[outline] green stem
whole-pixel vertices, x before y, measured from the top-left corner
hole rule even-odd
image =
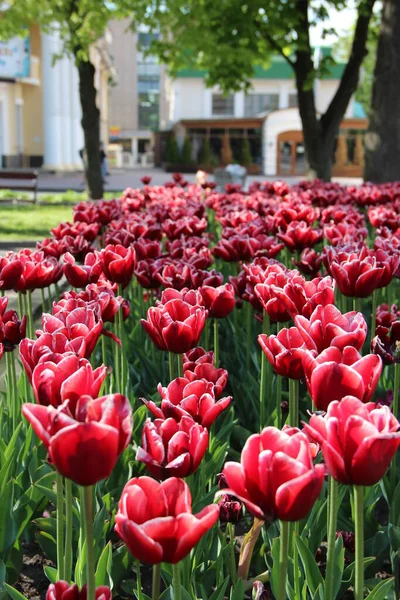
[[[214,319],[214,364],[217,369],[219,366],[219,324],[218,319]]]
[[[56,489],[57,509],[56,518],[57,540],[57,561],[58,577],[61,581],[65,579],[64,568],[64,515],[63,506],[64,502],[63,489],[63,477],[57,471],[56,478]]]
[[[84,528],[86,544],[86,549],[87,595],[87,600],[95,600],[95,566],[94,545],[93,522],[93,486],[81,487],[81,499],[83,506],[83,512]]]
[[[299,405],[298,390],[299,384],[297,380],[290,379],[289,382],[289,425],[294,427],[298,427],[299,419]]]
[[[169,371],[170,383],[175,377],[174,358],[174,354],[171,352],[169,352]]]
[[[42,311],[43,313],[47,312],[46,301],[45,295],[44,288],[41,288],[41,292],[42,306]]]
[[[400,374],[400,370],[399,363],[394,363],[394,382],[392,412],[396,419],[398,418],[399,408],[399,396]],[[397,460],[397,451],[393,457],[391,465],[390,476],[390,480],[393,493],[395,488],[396,482]]]
[[[293,536],[293,560],[294,582],[295,598],[301,598],[300,583],[299,556],[296,543],[296,536],[299,536],[300,525],[299,521],[294,523]]]
[[[327,555],[326,569],[325,590],[325,600],[334,600],[334,591],[335,583],[334,579],[335,567],[335,543],[336,539],[337,517],[339,504],[338,499],[338,482],[331,476],[329,476],[329,510],[328,514]]]
[[[246,350],[246,369],[249,370],[250,368],[251,355],[252,335],[252,328],[253,310],[251,305],[248,301],[246,304],[246,329],[247,333]]]
[[[160,564],[155,564],[153,565],[152,574],[152,600],[159,600],[160,592],[160,582],[161,568],[161,564],[159,563]]]
[[[177,358],[178,376],[181,377],[183,377],[183,355],[178,353]]]
[[[12,390],[13,412],[13,431],[15,431],[17,425],[16,421],[20,412],[19,392],[18,388],[16,372],[15,361],[15,356],[14,351],[9,353],[10,355],[10,364],[11,376]]]
[[[235,554],[235,529],[234,524],[228,522],[227,527],[228,531],[230,540],[230,573],[233,585],[237,584],[236,583],[236,574],[237,572]]]
[[[12,380],[11,369],[11,360],[10,353],[6,351],[5,355],[6,361],[6,373],[7,377],[6,382],[6,392],[7,406],[9,418],[11,417],[12,427],[12,434],[15,430],[15,422],[16,424],[15,410],[13,398]],[[10,419],[8,421],[8,426],[9,428]]]
[[[356,297],[354,297],[353,300],[353,310],[357,312],[360,312],[361,306],[361,299]]]
[[[142,592],[141,573],[141,567],[140,560],[136,559],[136,565],[137,585],[137,596],[138,600],[142,600],[143,598]]]
[[[371,342],[375,335],[376,325],[376,320],[377,300],[377,290],[374,290],[374,291],[372,295],[372,303],[371,324]],[[390,306],[389,309],[390,311]]]
[[[72,507],[73,503],[72,488],[72,481],[69,479],[65,479],[65,491],[66,513],[66,532],[65,541],[64,564],[64,577],[66,581],[71,582],[73,555],[73,550],[72,546],[73,540],[73,520]]]
[[[20,292],[18,292],[18,310],[19,318],[22,319],[22,318],[25,313],[24,309],[23,294]]]
[[[279,564],[279,576],[277,596],[276,595],[277,600],[286,600],[286,589],[287,569],[288,565],[289,543],[289,522],[281,521],[280,543]]]
[[[355,577],[354,596],[355,600],[363,600],[364,596],[364,546],[364,490],[363,486],[355,486],[353,487],[354,495],[355,532]]]
[[[32,303],[31,290],[28,290],[26,294],[27,303],[28,323],[28,327],[29,335],[31,339],[34,339],[34,327],[33,318]]]
[[[267,377],[267,358],[263,350],[261,348],[261,363],[260,386],[260,396],[259,400],[260,406],[260,431],[266,424],[266,399]],[[268,335],[270,334],[270,325],[269,318],[268,314],[264,311],[263,316],[262,333]]]
[[[174,600],[182,600],[181,588],[180,575],[180,567],[179,563],[177,563],[172,565],[173,569],[173,596]]]
[[[210,342],[209,341],[209,335],[210,323],[209,319],[206,319],[205,327],[204,332],[205,330],[205,341],[204,343],[206,351],[210,350],[209,349]]]

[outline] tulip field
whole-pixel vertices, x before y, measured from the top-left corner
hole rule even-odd
[[[138,600],[395,600],[400,598],[400,460],[396,455],[400,444],[399,403],[400,373],[400,184],[349,186],[308,180],[290,187],[282,182],[252,184],[247,191],[229,184],[222,194],[211,182],[195,187],[175,173],[170,183],[158,188],[146,176],[140,189],[127,189],[119,199],[76,203],[70,221],[61,223],[33,250],[25,249],[0,255],[0,354],[2,371],[0,421],[0,600],[105,600],[131,598]],[[24,585],[28,550],[34,548],[45,584],[31,590]],[[40,297],[41,316],[34,310]]]

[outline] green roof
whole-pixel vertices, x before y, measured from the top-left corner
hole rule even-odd
[[[254,68],[253,79],[294,79],[294,74],[292,69],[288,62],[281,56],[274,55],[276,56],[272,56],[268,67],[257,65]],[[323,76],[323,79],[333,80],[341,78],[345,65],[344,63],[337,63],[330,66],[327,74]],[[178,78],[204,78],[206,74],[205,70],[193,68],[187,68],[179,71],[177,75]],[[331,52],[331,47],[322,47],[321,50],[323,56],[330,56]]]

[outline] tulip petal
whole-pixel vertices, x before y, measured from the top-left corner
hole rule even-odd
[[[277,517],[285,521],[297,521],[306,517],[320,493],[323,487],[325,470],[323,465],[316,465],[314,469],[310,470],[298,477],[289,481],[278,488],[276,495],[276,509]]]

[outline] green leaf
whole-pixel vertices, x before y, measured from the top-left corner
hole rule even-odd
[[[343,539],[341,535],[339,535],[335,542],[335,556],[334,573],[334,577],[333,598],[336,598],[339,592],[342,580],[342,577],[344,569],[344,563],[345,551],[343,545]]]
[[[6,577],[6,566],[4,562],[0,558],[0,588],[3,585]]]
[[[96,571],[95,576],[96,587],[101,586],[109,586],[112,590],[112,581],[111,577],[112,567],[112,545],[109,541],[104,548],[101,554],[98,562]]]
[[[17,536],[17,527],[14,519],[12,513],[14,498],[14,482],[10,482],[3,490],[1,496],[0,525],[0,553],[3,553],[13,545]]]
[[[238,579],[238,580],[234,588],[231,588],[230,599],[231,600],[243,600],[244,596],[244,582],[242,579]]]
[[[219,588],[216,589],[210,597],[209,600],[223,600],[225,593],[229,583],[230,578],[228,575],[224,581]]]
[[[393,591],[394,594],[394,578],[390,578],[382,581],[370,592],[366,599],[367,600],[386,600],[388,597],[388,592]]]
[[[299,554],[304,570],[307,584],[310,590],[311,594],[315,594],[320,584],[324,585],[323,579],[317,564],[314,557],[310,551],[305,541],[303,541],[299,536],[294,536],[295,541]]]
[[[17,590],[11,586],[6,583],[4,583],[4,587],[13,600],[27,600],[27,598]]]
[[[392,499],[391,503],[389,503],[390,508],[389,515],[389,521],[392,525],[396,526],[400,526],[400,480],[395,489]]]
[[[114,583],[115,587],[118,587],[128,574],[131,571],[134,559],[130,553],[127,549],[125,545],[118,547],[113,553],[112,562],[112,568],[111,577]]]
[[[160,596],[160,600],[175,600],[175,596],[173,588],[173,586],[169,586]],[[188,591],[181,585],[181,592],[182,600],[192,600],[192,598]],[[243,600],[243,597],[240,599]]]
[[[49,534],[45,532],[36,532],[36,538],[43,551],[44,551],[47,557],[55,563],[57,559],[57,552],[56,541],[54,537]]]
[[[271,573],[271,581],[272,591],[276,597],[278,591],[279,585],[279,565],[280,543],[280,538],[276,537],[273,541],[271,547],[271,552],[273,563]]]
[[[52,567],[48,566],[44,566],[44,571],[46,576],[50,582],[50,583],[54,583],[58,581],[58,570]]]

